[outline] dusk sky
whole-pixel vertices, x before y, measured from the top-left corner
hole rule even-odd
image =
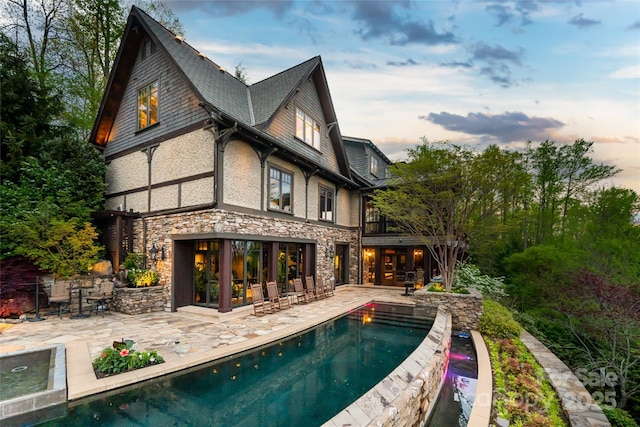
[[[504,148],[522,149],[528,139],[536,144],[547,139],[569,144],[579,138],[595,142],[594,161],[615,165],[624,170],[608,184],[631,188],[640,193],[640,1],[621,1],[236,1],[232,2],[176,1],[166,2],[184,25],[186,41],[232,73],[240,63],[252,84],[320,54],[322,59],[342,135],[371,139],[394,161],[405,157],[405,149],[419,144],[422,136],[431,141],[449,140],[481,149],[492,143]]]

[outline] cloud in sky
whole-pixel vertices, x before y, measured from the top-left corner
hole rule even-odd
[[[387,61],[386,65],[393,66],[397,66],[401,67],[419,65],[416,61],[411,58],[409,58],[405,61]]]
[[[501,142],[505,143],[530,140],[537,141],[548,139],[549,131],[566,126],[563,122],[552,118],[530,117],[521,112],[506,112],[502,114],[494,115],[479,113],[468,113],[466,117],[445,112],[438,113],[431,113],[426,116],[422,114],[419,118],[441,126],[448,130],[474,135],[489,136],[494,138]]]
[[[263,9],[269,11],[276,17],[281,18],[294,6],[294,0],[263,0],[259,2],[248,0],[222,1],[209,2],[201,1],[192,1],[170,0],[165,2],[173,11],[178,12],[182,10],[197,9],[216,17],[225,17],[244,14],[255,9]]]
[[[451,62],[446,62],[438,64],[441,65],[439,66],[445,67],[458,68],[456,67],[463,68],[472,68],[473,64],[471,62],[455,61],[449,61]]]
[[[389,44],[402,46],[413,43],[432,45],[439,44],[456,43],[454,34],[450,32],[437,32],[432,21],[424,22],[418,21],[402,16],[398,8],[408,11],[411,6],[410,2],[354,1],[352,18],[362,26],[356,32],[365,41],[376,38],[384,38]]]
[[[521,66],[524,50],[521,48],[513,50],[509,50],[500,45],[489,45],[483,42],[478,42],[470,47],[471,54],[473,59],[487,64],[480,68],[480,74],[489,77],[493,82],[498,84],[503,87],[507,88],[515,84],[512,75],[512,71],[509,63]]]
[[[581,29],[590,27],[601,24],[603,22],[601,21],[595,20],[587,18],[584,18],[583,13],[580,13],[567,21],[568,23],[577,27]]]
[[[630,30],[628,31],[635,30],[640,30],[640,20],[636,20],[636,21],[627,27],[626,30]]]

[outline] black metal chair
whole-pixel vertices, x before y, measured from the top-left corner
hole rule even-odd
[[[405,292],[405,296],[413,295],[415,291],[416,277],[416,273],[412,271],[408,272],[406,272],[404,280]]]

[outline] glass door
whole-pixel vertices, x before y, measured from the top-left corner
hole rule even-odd
[[[197,242],[194,260],[194,293],[193,304],[200,305],[218,307],[219,285],[218,279],[219,269],[219,241],[210,241],[208,242]]]

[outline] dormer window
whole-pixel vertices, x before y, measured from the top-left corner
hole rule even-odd
[[[158,82],[157,80],[138,90],[138,131],[158,122]]]
[[[303,111],[299,108],[296,108],[296,137],[319,151],[321,146],[320,142],[320,125]]]
[[[380,177],[380,167],[378,159],[375,156],[371,155],[370,160],[370,173],[376,177]]]

